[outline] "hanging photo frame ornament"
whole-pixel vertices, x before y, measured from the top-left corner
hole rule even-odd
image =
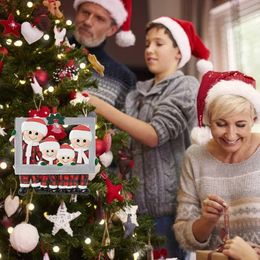
[[[97,173],[95,143],[95,127],[96,119],[94,116],[86,117],[64,117],[57,113],[51,114],[46,118],[35,117],[29,118],[16,118],[15,123],[15,128],[16,134],[14,139],[15,153],[15,174],[20,176],[20,185],[19,194],[24,195],[31,186],[37,193],[54,193],[87,194],[88,190],[87,186],[89,182],[94,179]],[[63,127],[66,135],[69,139],[59,139],[49,132],[49,126],[53,126],[56,123]],[[69,163],[63,160],[62,162],[58,160],[58,155],[63,153],[68,154],[73,157]],[[89,141],[84,143],[86,145],[80,151],[73,142],[74,137],[76,140]],[[65,141],[69,143],[65,146]],[[54,156],[50,152],[54,152]],[[32,139],[30,135],[34,136]]]

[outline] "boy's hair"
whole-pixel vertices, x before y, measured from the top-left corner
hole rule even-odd
[[[145,32],[147,35],[148,31],[149,31],[154,28],[158,29],[156,30],[163,29],[164,29],[165,34],[167,34],[173,43],[173,47],[176,48],[174,47],[178,47],[178,46],[174,38],[173,37],[173,36],[169,29],[167,28],[163,25],[159,23],[149,23],[147,27],[146,28]]]

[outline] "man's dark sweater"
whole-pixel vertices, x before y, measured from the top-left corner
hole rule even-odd
[[[134,73],[128,69],[125,65],[121,64],[116,61],[105,52],[104,48],[105,42],[101,43],[103,44],[93,48],[87,48],[90,53],[95,55],[98,60],[105,68],[104,75],[103,77],[98,74],[94,72],[93,75],[94,79],[97,79],[98,83],[98,89],[94,88],[88,88],[88,92],[94,94],[110,104],[120,109],[124,107],[125,98],[129,91],[135,87],[136,81],[136,77]],[[80,45],[73,36],[70,40],[70,44],[75,44],[79,49]]]

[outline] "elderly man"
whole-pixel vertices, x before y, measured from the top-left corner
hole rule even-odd
[[[116,61],[106,53],[104,49],[106,40],[120,30],[121,30],[116,36],[116,40],[117,44],[123,47],[126,47],[134,44],[135,38],[133,34],[129,29],[130,25],[131,7],[131,3],[129,0],[124,3],[120,0],[75,0],[73,6],[76,11],[75,22],[75,30],[74,35],[70,41],[71,44],[75,43],[77,47],[83,46],[87,48],[90,53],[95,55],[100,63],[105,67],[104,77],[94,74],[94,77],[98,79],[98,89],[88,88],[88,92],[92,93],[106,101],[112,105],[120,109],[122,108],[127,94],[135,85],[136,81],[136,76],[125,66]]]

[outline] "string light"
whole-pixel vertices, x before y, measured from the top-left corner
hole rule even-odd
[[[86,238],[84,242],[86,242],[84,243],[88,245],[91,244],[91,239],[90,238]]]
[[[104,225],[105,221],[103,218],[99,223],[100,225]]]
[[[79,66],[81,69],[85,69],[86,68],[86,64],[82,62],[82,63],[79,64]]]
[[[60,59],[62,59],[64,56],[64,54],[60,53],[61,54],[57,54],[57,58]]]
[[[140,255],[139,252],[135,252],[133,255],[133,259],[135,260],[139,260],[138,259]]]
[[[60,250],[59,246],[54,246],[53,248],[53,252],[58,253]]]
[[[16,13],[19,17],[20,15],[20,10],[16,10]]]
[[[0,168],[3,170],[7,168],[7,163],[5,162],[1,162],[0,164]]]
[[[68,25],[68,26],[72,25],[72,21],[70,20],[66,20],[66,25]]]
[[[31,2],[27,2],[27,6],[28,8],[32,8],[33,7],[33,3]]]
[[[60,20],[55,20],[55,24],[59,24],[60,22]]]
[[[44,40],[48,41],[50,38],[51,37],[47,34],[46,33],[43,37]]]
[[[19,82],[22,86],[23,85],[26,83],[26,80],[19,80]]]
[[[11,45],[12,43],[12,39],[8,38],[7,40],[6,38],[6,43],[7,45]]]
[[[7,232],[8,230],[8,232],[10,235],[13,231],[13,227],[8,227]]]
[[[0,259],[2,259],[2,254],[0,252]]]
[[[18,40],[14,42],[14,46],[19,47],[21,47],[23,44],[24,43],[20,40]]]
[[[27,206],[28,210],[33,211],[35,207],[33,203],[31,203],[27,204]]]
[[[48,92],[52,93],[53,91],[54,93],[54,87],[53,86],[49,86],[48,88]]]

